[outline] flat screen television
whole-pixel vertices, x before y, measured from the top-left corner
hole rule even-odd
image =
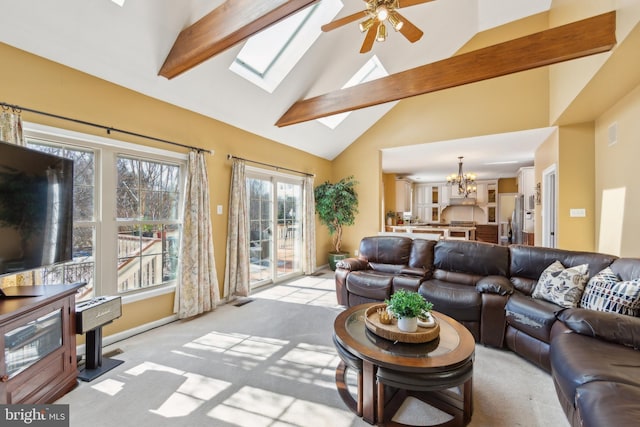
[[[72,260],[73,234],[73,161],[46,153],[0,141],[0,276],[8,275]]]

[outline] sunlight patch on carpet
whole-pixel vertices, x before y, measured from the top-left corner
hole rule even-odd
[[[209,417],[236,425],[240,427],[268,427],[276,425],[294,425],[299,426],[312,425],[316,427],[348,427],[352,425],[352,417],[349,412],[313,402],[298,399],[292,396],[285,395],[254,387],[245,386],[228,399],[216,407],[207,414]]]
[[[392,419],[392,421],[408,425],[417,426],[430,426],[442,424],[454,418],[452,415],[446,413],[411,396],[406,398]]]

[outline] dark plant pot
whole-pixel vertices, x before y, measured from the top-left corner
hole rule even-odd
[[[341,253],[330,252],[328,255],[328,259],[329,265],[332,271],[335,271],[336,267],[336,263],[341,260],[345,259],[349,256],[349,252],[339,252]]]

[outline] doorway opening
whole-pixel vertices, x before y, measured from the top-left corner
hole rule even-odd
[[[543,206],[542,213],[542,246],[556,248],[557,240],[557,190],[556,165],[554,164],[547,168],[542,173],[542,202]]]

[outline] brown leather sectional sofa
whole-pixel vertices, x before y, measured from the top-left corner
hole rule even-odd
[[[338,263],[335,275],[338,303],[347,306],[384,300],[399,288],[417,291],[434,304],[435,309],[458,320],[471,331],[478,343],[499,348],[505,347],[551,373],[561,405],[573,426],[615,426],[638,425],[640,418],[640,317],[578,308],[565,308],[543,299],[531,297],[541,273],[557,259],[567,268],[587,263],[589,279],[608,266],[624,281],[640,278],[640,259],[618,258],[610,255],[518,245],[505,246],[469,241],[434,241],[396,236],[376,236],[361,239],[358,258],[349,258]]]

